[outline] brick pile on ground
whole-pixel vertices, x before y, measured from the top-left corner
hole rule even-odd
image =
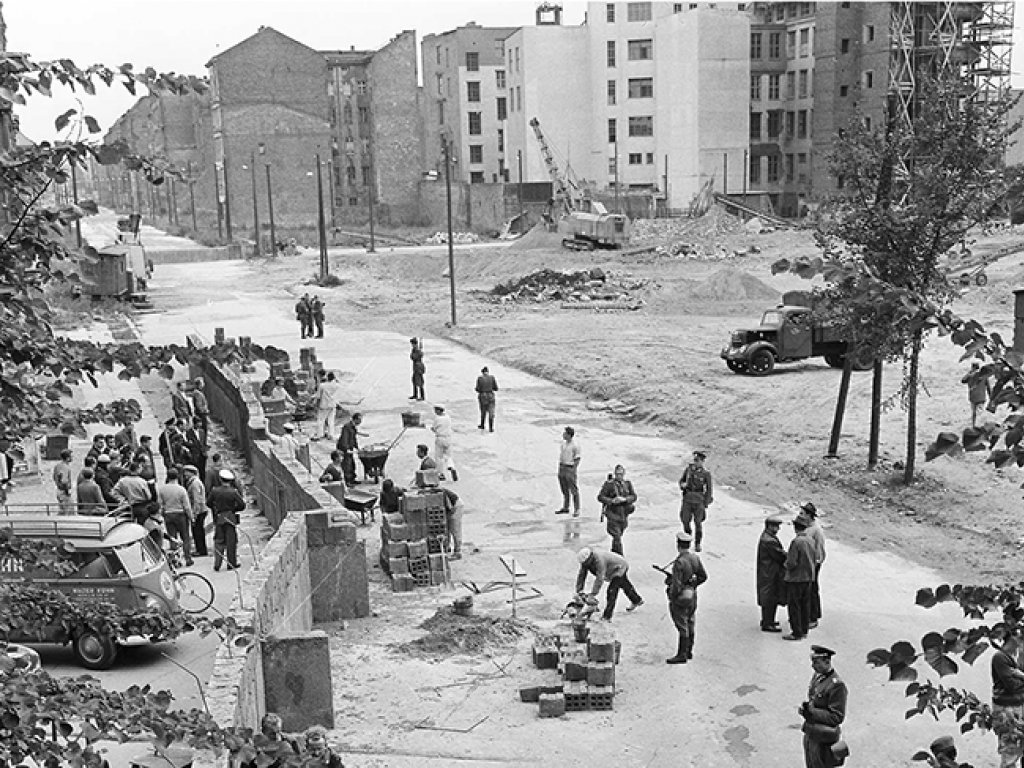
[[[398,652],[436,657],[444,657],[462,653],[481,653],[493,648],[502,648],[512,646],[535,632],[535,628],[530,622],[519,619],[458,614],[450,605],[439,609],[419,626],[428,633],[412,641],[393,646]]]
[[[479,242],[481,238],[473,232],[452,232],[452,244],[467,244]],[[446,244],[448,240],[447,232],[438,231],[424,240],[424,244]]]
[[[609,302],[626,304],[643,302],[636,294],[650,284],[647,280],[634,280],[610,279],[608,273],[599,268],[577,271],[560,271],[544,268],[523,277],[498,284],[489,293],[491,300],[501,303],[514,303],[559,301],[565,303]]]
[[[619,658],[621,646],[608,626],[574,622],[561,626],[550,634],[538,635],[532,650],[534,664],[539,669],[555,671],[556,675],[545,684],[520,688],[521,701],[539,703],[539,717],[559,717],[568,712],[592,710],[612,710],[615,691],[615,671]]]
[[[380,565],[391,578],[393,592],[403,592],[422,587],[443,585],[450,580],[450,567],[446,550],[448,535],[443,493],[438,490],[424,490],[417,493],[409,493],[401,498],[399,513],[382,514]]]

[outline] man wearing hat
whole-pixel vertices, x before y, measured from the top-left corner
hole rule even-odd
[[[808,501],[801,504],[800,508],[810,519],[811,524],[808,526],[807,533],[814,544],[815,550],[815,574],[811,590],[809,612],[809,628],[816,628],[822,614],[821,607],[819,578],[821,569],[826,556],[825,537],[823,530],[817,518],[819,513],[814,503]]]
[[[96,458],[95,480],[100,489],[109,509],[113,509],[118,506],[119,501],[113,492],[114,481],[110,474],[111,459],[109,455],[101,453]]]
[[[214,556],[214,570],[219,571],[222,560],[226,558],[228,570],[239,568],[237,557],[237,526],[240,522],[239,513],[245,509],[245,501],[234,486],[235,475],[231,470],[223,469],[219,473],[219,484],[208,492],[207,504],[213,514],[215,523]]]
[[[584,590],[588,574],[593,574],[595,578],[591,590],[593,597],[598,594],[604,582],[607,581],[606,604],[602,618],[608,621],[612,619],[619,591],[622,590],[632,602],[626,611],[632,611],[641,606],[644,601],[636,591],[628,576],[629,565],[625,558],[615,553],[584,547],[577,552],[579,567],[575,588],[576,593],[581,594]]]
[[[929,747],[936,760],[935,764],[937,768],[961,768],[968,764],[962,764],[956,761],[957,753],[954,738],[949,735],[944,735],[934,740]]]
[[[848,751],[841,739],[841,725],[845,719],[847,704],[847,687],[833,669],[831,660],[836,652],[821,645],[811,645],[811,665],[814,672],[809,687],[807,700],[800,705],[798,712],[805,719],[802,727],[805,762],[806,768],[831,768],[842,764]]]
[[[451,418],[446,412],[444,404],[435,404],[433,408],[435,413],[435,419],[431,429],[435,435],[435,459],[440,472],[439,479],[445,479],[445,469],[449,472],[453,481],[458,481],[458,474],[453,462],[452,450],[453,428]]]
[[[773,514],[764,519],[764,529],[760,536],[757,549],[757,569],[756,574],[757,602],[761,609],[760,629],[765,632],[781,632],[776,617],[777,606],[786,602],[785,565],[787,554],[778,537],[783,520],[780,515]]]
[[[812,520],[805,512],[800,512],[792,522],[796,533],[790,545],[785,563],[785,576],[788,610],[791,633],[783,637],[787,640],[801,640],[806,637],[809,629],[810,595],[814,579],[815,565],[815,551],[814,544],[807,532]]]
[[[666,578],[667,592],[670,614],[678,633],[677,653],[665,661],[669,664],[684,664],[694,657],[692,653],[695,633],[695,613],[697,605],[696,589],[707,580],[707,575],[699,556],[689,550],[693,537],[691,533],[685,530],[676,532],[677,556],[672,566],[672,574]]]
[[[496,399],[495,394],[498,390],[498,384],[495,377],[489,373],[489,368],[484,366],[476,382],[475,390],[477,394],[480,414],[480,422],[477,429],[485,429],[485,419],[488,423],[489,432],[494,432],[494,423]]]
[[[294,434],[296,427],[294,423],[290,422],[282,423],[283,435],[276,435],[268,431],[267,433],[268,437],[273,444],[282,448],[294,459],[299,460],[299,453],[300,445]]]
[[[680,517],[685,531],[694,534],[694,552],[700,552],[703,534],[703,523],[705,519],[707,507],[713,502],[713,487],[711,475],[704,466],[706,453],[697,449],[693,454],[693,460],[685,469],[679,482],[682,498]]]
[[[425,400],[424,377],[426,368],[423,359],[423,352],[421,342],[414,337],[409,340],[411,345],[410,358],[412,365],[412,381],[413,395],[408,399],[419,400]]]
[[[1014,768],[1021,765],[1024,754],[1024,746],[1018,736],[1019,725],[1024,719],[1024,670],[1019,661],[1023,644],[1019,633],[1004,623],[999,623],[994,627],[990,636],[990,642],[996,650],[992,657],[990,667],[992,683],[992,729],[998,739],[998,752],[1000,759],[1000,768]]]

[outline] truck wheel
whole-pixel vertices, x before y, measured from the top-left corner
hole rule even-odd
[[[839,369],[843,368],[844,364],[843,356],[839,355],[825,355],[825,361],[830,367]]]
[[[975,284],[980,287],[985,286],[988,281],[987,275],[983,272],[979,272],[975,277]]]
[[[746,363],[742,361],[732,360],[727,360],[726,362],[729,369],[736,374],[742,374],[746,373],[748,367]]]
[[[756,376],[761,376],[766,375],[774,369],[775,363],[775,356],[768,349],[762,349],[755,352],[750,358],[748,366],[749,372]]]
[[[78,633],[73,640],[73,652],[80,664],[87,669],[101,670],[110,668],[116,659],[118,650],[114,638],[109,635],[99,633],[89,628]]]
[[[870,354],[864,354],[853,359],[852,366],[853,371],[861,372],[871,370],[874,365],[874,361]]]

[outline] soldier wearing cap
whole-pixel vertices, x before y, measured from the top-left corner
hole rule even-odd
[[[409,357],[412,363],[412,381],[413,395],[408,399],[425,401],[424,376],[426,368],[423,359],[423,355],[422,342],[415,337],[410,338],[411,349]]]
[[[831,768],[841,764],[845,757],[842,752],[849,752],[841,740],[841,725],[845,720],[847,704],[847,687],[832,668],[832,657],[836,652],[824,646],[811,645],[811,665],[814,672],[810,682],[807,699],[797,710],[804,720],[802,727],[805,762],[806,768]]]
[[[777,606],[786,602],[785,566],[787,552],[777,537],[783,521],[781,516],[773,513],[764,520],[764,529],[760,536],[757,549],[757,569],[756,574],[757,602],[761,609],[760,629],[765,632],[781,632],[776,617]]]
[[[237,557],[237,526],[240,522],[239,513],[245,509],[245,501],[234,485],[235,477],[233,472],[227,469],[223,469],[219,472],[218,485],[208,491],[207,504],[214,516],[215,527],[214,548],[214,570],[219,571],[222,560],[226,558],[228,570],[239,568]]]
[[[782,637],[787,640],[800,640],[807,636],[809,629],[810,595],[814,579],[815,565],[815,551],[814,544],[807,532],[812,519],[802,511],[792,522],[796,533],[789,547],[785,564],[785,574],[788,614],[791,629],[791,633]]]
[[[713,501],[713,487],[711,474],[704,466],[706,453],[697,449],[693,454],[693,460],[685,469],[679,481],[679,485],[682,495],[680,518],[686,532],[694,534],[694,552],[701,552],[703,528],[707,508]]]
[[[707,580],[707,575],[699,556],[689,550],[693,537],[688,531],[683,530],[676,532],[677,556],[672,566],[672,574],[666,578],[667,592],[670,614],[678,633],[677,653],[665,661],[669,664],[684,664],[694,657],[692,653],[695,633],[695,613],[697,605],[696,588]]]
[[[957,752],[953,736],[945,735],[935,739],[930,746],[930,750],[936,761],[936,768],[970,768],[965,764],[961,764],[956,760]]]

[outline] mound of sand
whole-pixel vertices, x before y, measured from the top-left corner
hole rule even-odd
[[[557,249],[561,248],[562,235],[557,232],[549,232],[542,223],[538,223],[509,246],[509,250],[521,251],[526,250]]]
[[[715,272],[707,278],[696,283],[687,289],[686,293],[690,298],[724,301],[740,301],[750,299],[762,299],[777,302],[781,293],[757,278],[739,269],[727,268]]]
[[[521,638],[535,633],[535,628],[530,622],[517,619],[495,618],[481,615],[465,616],[456,615],[450,606],[438,609],[437,613],[419,625],[429,633],[413,641],[395,646],[399,652],[437,656],[483,652],[492,647],[505,647],[516,644]]]

